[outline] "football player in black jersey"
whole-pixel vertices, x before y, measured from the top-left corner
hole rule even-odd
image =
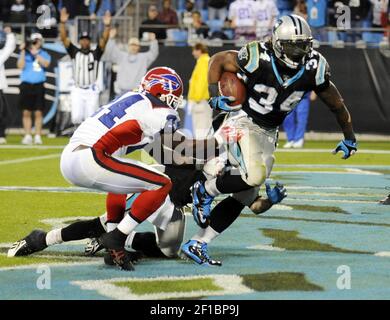
[[[314,90],[335,116],[345,137],[332,152],[344,151],[343,159],[347,159],[357,151],[357,145],[350,114],[337,88],[330,80],[330,68],[325,58],[312,48],[312,37],[310,27],[304,19],[295,15],[288,15],[280,18],[274,26],[271,40],[267,42],[254,41],[249,43],[238,52],[233,50],[220,52],[212,56],[209,65],[209,90],[211,98],[209,103],[213,109],[227,111],[225,121],[231,126],[244,132],[239,142],[230,145],[228,151],[230,163],[241,169],[239,175],[227,174],[205,182],[196,182],[193,187],[193,214],[196,222],[201,226],[206,227],[211,208],[212,199],[219,194],[244,194],[246,201],[254,200],[258,193],[258,188],[270,174],[274,161],[273,155],[277,138],[277,129],[287,115],[300,101],[306,92]],[[228,105],[234,98],[219,95],[218,82],[224,71],[234,72],[244,81],[247,91],[246,101],[240,106],[232,107]]]

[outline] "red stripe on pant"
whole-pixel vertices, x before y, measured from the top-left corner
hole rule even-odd
[[[129,176],[134,178],[161,186],[161,187],[155,190],[148,190],[143,192],[137,197],[132,206],[129,213],[131,217],[139,223],[145,220],[162,205],[169,193],[172,187],[172,183],[169,178],[134,164],[131,164],[117,160],[106,154],[103,151],[92,149],[95,160],[99,165],[110,171]],[[119,222],[123,216],[126,206],[126,195],[118,195],[110,193],[107,196],[106,204],[107,210],[107,218],[108,222]]]
[[[145,168],[132,163],[124,162],[112,157],[102,150],[93,148],[92,149],[93,156],[97,164],[109,171],[131,177],[150,183],[161,186],[165,186],[170,179],[153,171],[149,170]]]

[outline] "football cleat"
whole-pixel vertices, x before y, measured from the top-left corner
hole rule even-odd
[[[134,268],[132,260],[132,255],[127,252],[124,250],[117,250],[109,249],[108,252],[111,259],[105,256],[104,258],[104,262],[108,265],[117,265],[121,270],[130,271],[134,271]]]
[[[26,256],[31,254],[37,252],[41,251],[47,248],[46,239],[46,232],[41,230],[33,230],[28,236],[14,243],[8,251],[7,257]]]
[[[86,245],[84,250],[84,254],[87,256],[93,256],[99,251],[103,249],[104,249],[104,247],[99,241],[97,238],[92,238]]]
[[[390,193],[387,197],[381,200],[380,201],[379,203],[383,205],[390,205]]]
[[[125,251],[124,246],[127,235],[123,234],[120,230],[116,229],[112,231],[104,234],[99,238],[99,242],[107,249],[115,265],[116,265],[121,269],[130,271],[134,270],[134,268],[131,260],[131,256]],[[105,261],[106,263],[106,258]]]
[[[196,240],[190,240],[183,245],[182,244],[181,251],[182,255],[190,259],[196,263],[200,265],[221,266],[222,262],[220,261],[211,259],[208,254],[207,249],[207,243],[203,243]]]
[[[208,194],[203,184],[199,180],[191,187],[193,201],[192,212],[195,221],[201,228],[205,228],[209,225],[210,221],[211,205],[214,198]]]
[[[135,251],[126,251],[126,252],[130,259],[132,264],[137,264],[137,263],[142,256],[142,253]],[[114,261],[112,256],[111,256],[110,252],[106,251],[104,254],[104,261],[106,265],[108,265],[112,266],[116,265]]]

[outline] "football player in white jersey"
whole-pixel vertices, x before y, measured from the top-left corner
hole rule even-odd
[[[190,140],[182,136],[182,141],[173,141],[172,134],[178,127],[179,117],[176,110],[182,100],[183,84],[179,75],[172,69],[165,67],[158,67],[149,71],[142,80],[139,92],[129,92],[110,103],[102,107],[93,115],[82,123],[75,132],[63,152],[61,158],[61,172],[68,181],[75,185],[88,188],[92,188],[111,193],[118,194],[140,193],[134,200],[130,211],[116,228],[103,236],[102,241],[104,245],[110,252],[116,264],[123,269],[132,269],[131,262],[127,259],[124,244],[127,237],[138,225],[163,206],[173,206],[167,195],[171,189],[172,183],[168,177],[142,162],[130,159],[120,158],[113,154],[128,153],[136,149],[142,148],[162,134],[164,143],[170,143],[172,148],[182,144],[185,151],[190,150],[195,154],[201,150],[206,150],[210,148],[217,148],[224,143],[224,134],[229,135],[234,140],[234,133],[222,129],[213,137],[207,140]]]
[[[277,17],[279,16],[279,11],[274,0],[258,0],[255,2],[256,30],[256,36],[258,40],[261,40],[270,35],[271,35],[272,29]]]

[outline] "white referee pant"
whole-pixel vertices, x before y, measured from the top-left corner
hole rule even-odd
[[[87,87],[83,88],[76,86],[71,89],[71,119],[72,123],[77,125],[81,123],[90,116],[98,109],[99,105],[99,91],[98,86],[94,84]]]

